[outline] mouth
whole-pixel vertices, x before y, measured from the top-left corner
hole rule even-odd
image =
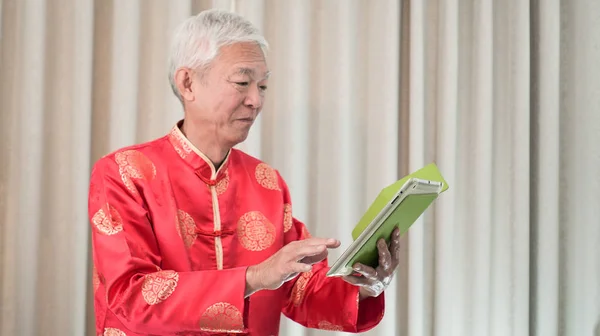
[[[254,118],[241,118],[236,120],[246,123],[252,123],[254,122]]]

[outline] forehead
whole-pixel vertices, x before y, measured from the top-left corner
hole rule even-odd
[[[230,74],[236,74],[254,76],[268,76],[269,72],[267,66],[264,54],[260,47],[254,43],[237,43],[225,46],[220,49],[219,55],[215,61],[216,61],[221,68]]]

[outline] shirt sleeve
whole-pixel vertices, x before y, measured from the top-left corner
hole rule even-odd
[[[121,167],[112,159],[105,157],[95,165],[91,176],[89,200],[89,216],[92,227],[92,244],[94,265],[103,284],[107,309],[115,315],[126,328],[133,332],[141,334],[170,334],[199,331],[220,332],[247,332],[245,314],[248,302],[245,298],[246,268],[242,267],[225,270],[182,272],[161,268],[162,263],[160,251],[153,230],[153,223],[145,201],[152,192],[143,193],[143,182],[134,188],[131,176],[135,177],[135,167]]]
[[[315,329],[361,333],[374,328],[383,318],[385,305],[384,294],[378,296],[364,299],[359,302],[359,288],[346,282],[342,278],[325,276],[329,269],[328,259],[314,265],[311,271],[302,273],[293,280],[286,282],[282,288],[285,292],[287,299],[282,309],[283,315],[306,327]],[[285,237],[285,243],[309,238],[310,234],[305,225],[291,215],[291,197],[285,183],[281,180],[284,187],[284,202],[291,222],[291,226]]]

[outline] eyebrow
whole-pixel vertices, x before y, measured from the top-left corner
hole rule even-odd
[[[254,77],[255,73],[254,69],[245,67],[240,67],[239,69],[238,67],[235,73],[235,74],[246,75],[253,77]],[[264,79],[268,79],[270,77],[271,73],[270,71],[267,71],[264,76]]]

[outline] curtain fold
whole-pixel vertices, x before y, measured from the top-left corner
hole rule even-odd
[[[411,125],[401,129],[409,148],[401,154],[401,176],[430,161],[436,161],[451,185],[450,189],[408,234],[408,284],[402,287],[409,298],[402,335],[580,335],[600,333],[599,284],[599,238],[597,220],[598,184],[597,171],[600,116],[598,110],[599,67],[589,61],[598,57],[598,34],[588,33],[598,28],[600,8],[595,1],[469,1],[409,1],[409,52],[402,52],[402,81],[409,102],[401,107],[401,120]]]
[[[532,280],[542,278],[531,294],[532,299],[531,310],[531,330],[540,335],[558,335],[561,323],[559,310],[561,273],[560,212],[560,180],[561,152],[556,149],[561,147],[560,95],[561,97],[561,10],[560,1],[556,0],[548,2],[548,6],[542,9],[539,1],[532,1],[532,66],[531,71],[532,83],[531,122],[532,140],[531,145],[532,157],[531,206],[532,213],[531,217],[532,223],[544,223],[543,230],[537,225],[533,225],[531,233],[532,241],[531,258],[538,261],[532,269]]]

